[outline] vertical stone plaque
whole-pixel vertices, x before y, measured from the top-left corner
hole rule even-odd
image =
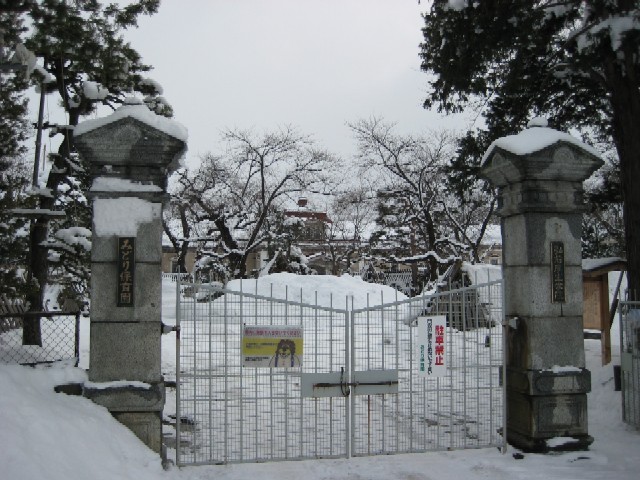
[[[117,304],[118,307],[134,307],[134,283],[135,249],[135,237],[118,237],[118,261]]]
[[[563,242],[553,241],[551,244],[551,273],[552,277],[551,282],[551,288],[552,302],[557,303],[564,303],[566,300],[565,264],[565,251]]]

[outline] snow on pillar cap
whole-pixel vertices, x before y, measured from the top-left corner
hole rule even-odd
[[[178,122],[172,119],[157,115],[147,108],[144,104],[134,103],[121,106],[110,115],[106,117],[84,121],[74,128],[74,136],[79,136],[127,117],[131,117],[181,141],[186,143],[188,138],[188,133],[186,128]],[[134,102],[137,100],[129,100],[133,97],[129,97],[128,101]]]
[[[481,175],[495,186],[499,187],[522,182],[526,180],[582,182],[603,164],[598,151],[568,133],[547,127],[546,119],[538,117],[530,121],[527,128],[517,134],[500,137],[492,143],[485,153],[482,160]]]
[[[94,177],[107,176],[125,178],[146,184],[150,183],[166,189],[166,176],[181,166],[181,159],[186,151],[187,130],[176,121],[154,114],[144,105],[124,105],[107,117],[83,122],[77,126],[74,132],[75,145],[81,155],[91,163],[91,172]]]
[[[528,122],[527,127],[527,128],[540,127],[548,127],[548,122],[547,118],[538,116],[539,117],[534,117]]]

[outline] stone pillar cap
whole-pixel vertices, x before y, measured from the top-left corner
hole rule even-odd
[[[505,136],[494,141],[483,156],[481,172],[483,176],[489,179],[495,186],[499,187],[528,180],[557,180],[574,182],[585,180],[604,163],[599,152],[595,149],[567,133],[546,127],[546,119],[537,117],[528,123],[530,127],[515,135]]]
[[[119,177],[132,175],[137,179],[140,169],[151,169],[151,175],[156,182],[159,174],[164,175],[178,169],[186,149],[187,129],[179,123],[171,119],[154,114],[144,105],[124,105],[107,117],[81,122],[74,130],[74,140],[79,153],[91,162],[94,176],[114,176]],[[127,170],[113,171],[111,167],[121,167]],[[143,173],[141,180],[146,180]]]
[[[150,111],[145,105],[137,104],[126,104],[116,109],[113,113],[106,117],[84,121],[77,125],[74,131],[74,136],[80,136],[90,131],[97,129],[126,117],[132,117],[174,138],[186,143],[188,138],[188,133],[186,128],[178,122],[172,119],[158,115]]]

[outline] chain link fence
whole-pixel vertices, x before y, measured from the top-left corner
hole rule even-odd
[[[60,361],[72,361],[77,367],[79,355],[79,326],[80,312],[12,312],[0,314],[0,364],[17,364],[30,365]],[[41,345],[23,345],[23,328],[26,318],[40,318]]]

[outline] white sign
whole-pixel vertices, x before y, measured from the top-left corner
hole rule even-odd
[[[446,376],[446,360],[447,347],[445,335],[446,329],[446,316],[433,316],[431,317],[418,317],[417,348],[418,370],[419,376],[427,378]]]

